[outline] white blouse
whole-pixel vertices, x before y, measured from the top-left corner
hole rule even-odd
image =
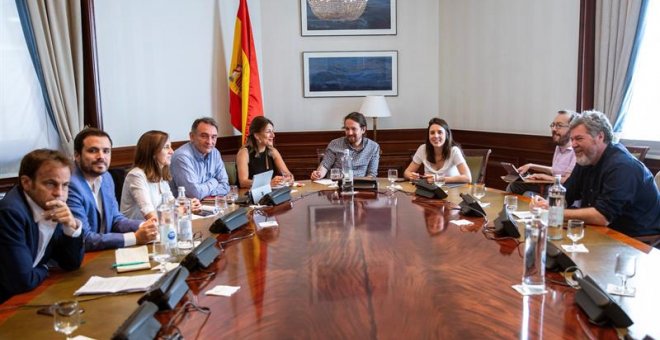
[[[121,212],[127,217],[131,219],[135,219],[144,220],[144,215],[150,212],[156,212],[157,207],[162,200],[162,195],[167,192],[172,192],[167,181],[151,182],[147,180],[146,175],[142,169],[136,167],[130,170],[125,179],[123,187],[120,208]]]
[[[449,157],[445,161],[443,165],[440,169],[436,169],[427,159],[425,144],[421,144],[413,156],[413,162],[416,164],[424,164],[424,174],[434,174],[442,171],[446,177],[460,175],[457,165],[461,164],[466,162],[460,149],[456,146],[452,147]]]

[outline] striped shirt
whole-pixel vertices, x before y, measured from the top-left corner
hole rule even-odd
[[[377,177],[378,173],[378,169],[380,152],[380,146],[376,142],[365,137],[362,138],[361,149],[357,149],[352,146],[344,136],[333,140],[329,143],[325,152],[321,165],[327,169],[337,168],[341,169],[341,158],[345,149],[348,149],[352,159],[353,171],[355,177],[363,177],[370,176]]]

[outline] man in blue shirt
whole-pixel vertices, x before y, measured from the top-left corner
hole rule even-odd
[[[313,171],[310,176],[312,180],[317,180],[325,177],[329,169],[336,168],[341,169],[341,158],[345,149],[348,149],[351,156],[353,171],[355,177],[377,177],[378,173],[380,150],[378,143],[364,136],[367,128],[366,118],[361,113],[353,112],[344,117],[344,127],[345,137],[338,138],[331,141],[326,149],[323,159],[316,170]]]
[[[73,270],[80,267],[84,254],[82,232],[82,222],[74,217],[66,202],[72,166],[71,162],[64,154],[54,150],[41,149],[30,152],[22,159],[19,171],[19,184],[10,190],[0,202],[0,303],[17,294],[29,291],[38,286],[47,276],[49,269],[47,263],[53,259],[63,270]]]
[[[172,158],[170,169],[175,187],[184,186],[188,197],[202,199],[208,196],[226,195],[229,190],[229,181],[220,152],[215,148],[218,135],[218,127],[214,119],[207,117],[195,119],[189,135],[190,141],[177,149]]]
[[[567,190],[566,199],[568,208],[564,213],[564,219],[582,219],[586,224],[597,225],[604,225],[631,236],[642,236],[660,233],[660,193],[648,168],[628,152],[623,145],[612,142],[613,134],[611,125],[603,113],[588,110],[572,121],[570,127],[571,142],[576,156],[576,165],[570,177],[564,184]],[[548,203],[541,200],[542,205]]]

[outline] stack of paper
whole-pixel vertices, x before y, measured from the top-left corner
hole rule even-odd
[[[117,272],[124,272],[145,269],[150,269],[151,267],[149,260],[148,250],[146,245],[138,247],[124,248],[120,248],[115,251],[115,255],[116,261],[114,266],[117,270]]]
[[[159,273],[158,274],[154,274],[130,276],[120,276],[108,278],[93,276],[80,288],[73,295],[100,294],[105,294],[123,292],[135,292],[146,291],[163,275]]]

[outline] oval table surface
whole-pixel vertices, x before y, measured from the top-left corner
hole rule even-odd
[[[410,183],[401,183],[403,190],[388,192],[382,180],[380,193],[363,192],[353,195],[341,195],[321,185],[304,181],[303,186],[293,188],[291,201],[276,207],[252,210],[250,224],[230,234],[211,234],[207,228],[218,216],[194,220],[195,229],[222,242],[222,255],[204,272],[192,272],[189,282],[190,293],[183,299],[210,308],[210,315],[191,310],[178,319],[174,311],[159,312],[156,317],[164,324],[175,318],[177,327],[186,338],[274,339],[289,338],[321,339],[352,338],[358,339],[431,338],[540,338],[615,339],[627,332],[632,338],[643,338],[646,334],[660,339],[660,327],[652,307],[660,305],[660,252],[608,228],[588,226],[583,241],[590,253],[568,254],[586,274],[591,276],[602,286],[619,282],[613,271],[616,254],[623,252],[638,255],[637,275],[629,281],[638,290],[635,297],[613,297],[636,323],[627,330],[593,325],[574,302],[575,290],[563,284],[561,274],[547,274],[547,294],[523,297],[510,286],[521,282],[523,264],[521,239],[498,239],[490,232],[491,222],[483,218],[461,216],[458,211],[459,193],[470,192],[467,185],[450,188],[447,200],[432,200],[414,196]],[[51,318],[35,315],[35,306],[67,298],[92,275],[117,276],[110,266],[114,260],[113,250],[87,254],[83,268],[71,273],[55,273],[37,290],[13,298],[0,306],[0,338],[53,338]],[[74,334],[107,339],[136,307],[140,292],[82,302],[84,322]],[[489,189],[482,201],[491,204],[485,208],[489,220],[494,219],[502,206],[503,192]],[[216,297],[204,293],[217,285],[241,287],[232,297]],[[277,227],[259,227],[262,221],[277,221]],[[150,271],[138,271],[120,275],[146,274]],[[464,226],[455,223],[466,219],[472,224]],[[522,197],[519,210],[528,209]],[[564,237],[557,245],[571,243]]]

